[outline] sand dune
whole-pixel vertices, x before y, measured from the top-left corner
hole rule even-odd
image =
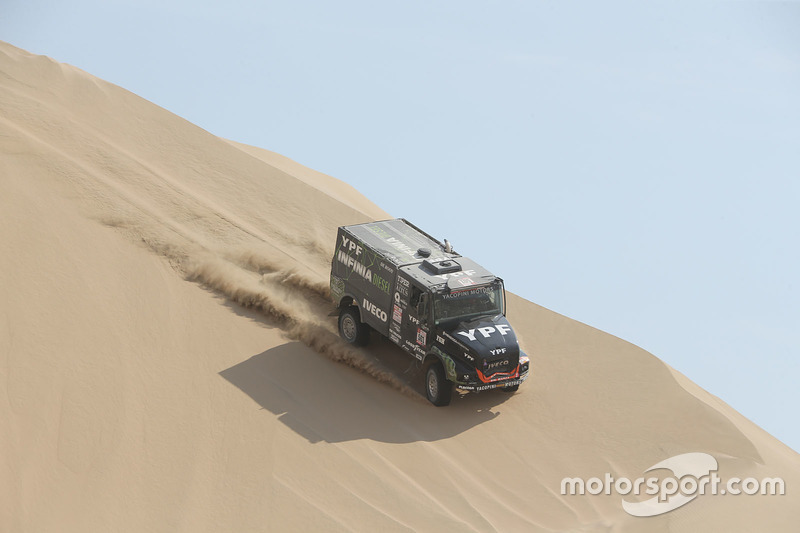
[[[72,67],[1,43],[0,54],[0,388],[0,531],[796,531],[800,518],[800,456],[650,354],[621,340],[510,294],[508,315],[532,359],[533,376],[513,397],[499,392],[456,397],[449,408],[435,409],[420,397],[411,361],[387,342],[376,341],[366,351],[349,348],[338,340],[327,296],[328,273],[337,226],[390,217],[351,187],[272,152],[221,139],[120,88]],[[624,513],[618,496],[564,496],[559,491],[564,476],[638,476],[656,462],[690,451],[714,455],[721,476],[783,477],[786,496],[701,496],[684,507],[659,516],[640,518]]]

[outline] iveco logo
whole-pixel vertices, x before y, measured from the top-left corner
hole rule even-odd
[[[387,322],[387,313],[379,308],[375,305],[364,298],[362,304],[363,308],[375,316],[383,322]]]
[[[488,370],[509,364],[509,360],[505,359],[507,360],[498,361],[490,363],[488,363],[486,367],[487,369]]]

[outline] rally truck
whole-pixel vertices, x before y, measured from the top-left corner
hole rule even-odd
[[[505,316],[505,295],[503,281],[473,261],[456,253],[448,241],[440,242],[404,219],[395,219],[339,227],[335,252],[332,260],[330,284],[332,298],[338,309],[338,331],[345,342],[361,346],[367,344],[371,331],[377,331],[416,359],[424,371],[426,396],[436,407],[450,404],[453,388],[477,392],[498,388],[513,393],[529,375],[529,358],[520,350],[516,336]]]

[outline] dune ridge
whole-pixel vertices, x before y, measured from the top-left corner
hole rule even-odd
[[[332,359],[362,370],[401,391],[410,392],[403,384],[365,358],[363,353],[337,341],[337,336],[328,319],[328,295],[327,278],[305,267],[303,262],[292,255],[291,248],[301,248],[304,256],[325,259],[332,255],[330,242],[300,239],[271,223],[257,227],[235,215],[235,198],[228,206],[215,203],[204,192],[190,186],[109,138],[99,135],[96,125],[85,126],[49,120],[47,131],[37,131],[16,123],[10,125],[64,166],[74,167],[72,182],[88,200],[84,205],[99,220],[110,226],[122,229],[134,240],[143,242],[153,251],[165,257],[183,276],[218,292],[240,305],[257,309],[282,326],[289,338],[299,340]],[[304,182],[258,160],[259,166],[299,189],[308,188]],[[83,96],[89,100],[100,98],[105,89],[102,82],[83,83]],[[66,149],[51,140],[68,130],[76,138]],[[102,147],[103,153],[86,153],[95,160],[87,161],[74,155],[76,150],[85,151],[87,146]],[[143,171],[148,180],[129,179],[138,171]],[[62,65],[68,79],[75,76],[72,68]],[[227,141],[214,139],[223,149]],[[50,105],[37,97],[35,103]],[[76,82],[84,81],[78,73]],[[28,96],[17,92],[19,99]]]
[[[534,375],[513,397],[501,393],[459,396],[448,409],[434,409],[418,397],[409,360],[379,339],[366,350],[355,350],[338,341],[326,284],[337,226],[390,217],[351,187],[271,152],[221,139],[131,93],[70,66],[0,43],[0,376],[0,422],[0,529],[7,531],[207,531],[230,530],[281,531],[794,531],[800,512],[792,488],[800,482],[800,456],[722,402],[638,347],[509,294],[508,315],[532,361]],[[566,496],[559,493],[561,477],[612,474],[633,477],[665,458],[694,450],[714,454],[724,475],[783,476],[789,489],[784,497],[748,497],[746,509],[736,497],[702,497],[669,514],[647,518],[628,516],[615,496]]]

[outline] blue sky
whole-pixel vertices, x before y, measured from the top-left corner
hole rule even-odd
[[[318,2],[104,1],[6,0],[0,20],[0,40],[74,65],[124,87],[221,136],[276,151],[354,185],[392,215],[406,217],[507,279],[507,288],[535,302],[633,342],[651,351],[798,451],[800,308],[798,294],[800,223],[800,4],[793,2],[401,2]]]

